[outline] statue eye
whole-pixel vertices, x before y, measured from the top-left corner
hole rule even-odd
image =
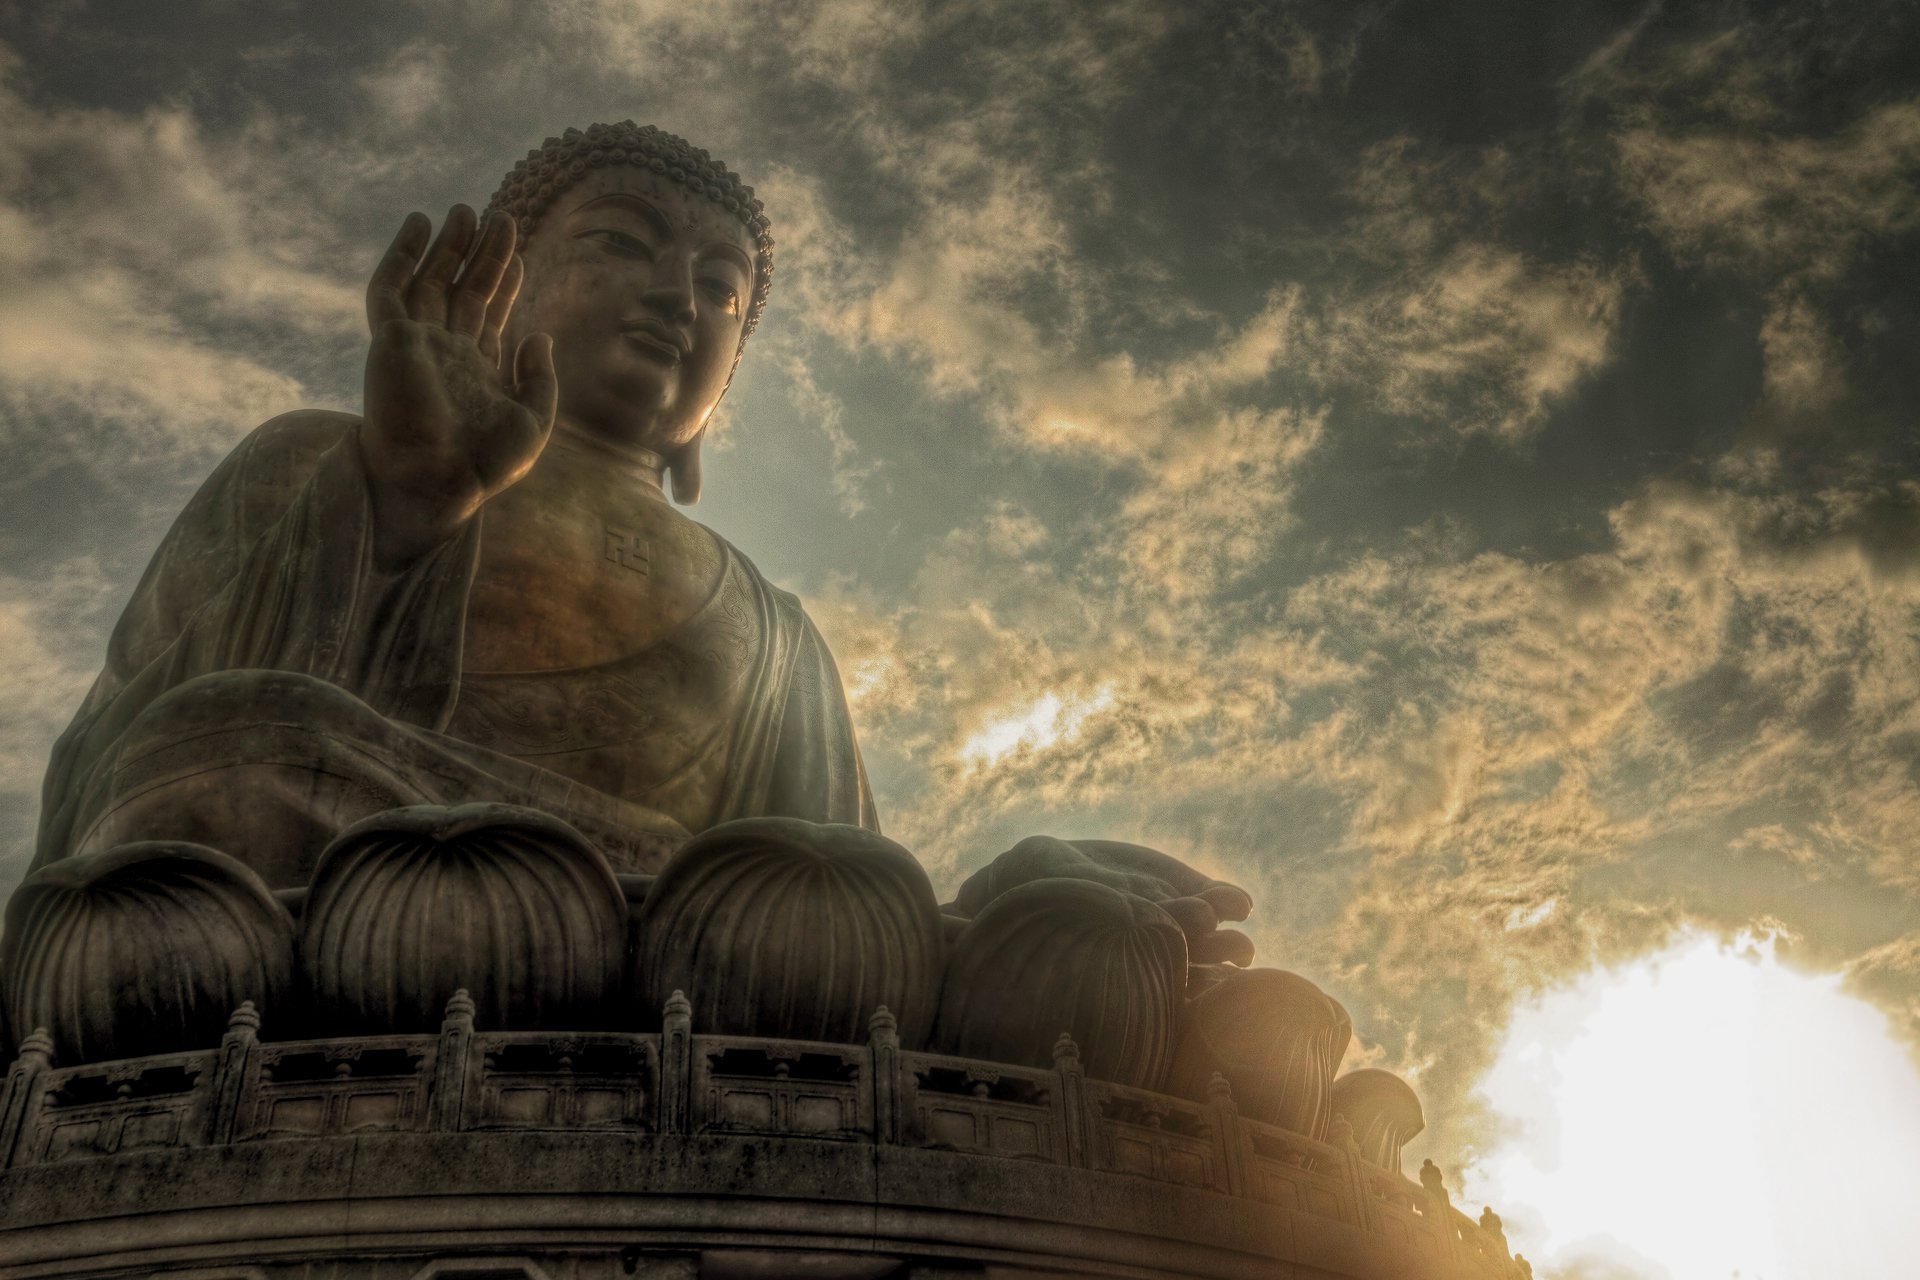
[[[737,290],[727,281],[714,277],[707,277],[702,280],[702,284],[729,315],[737,314],[739,307],[739,296]]]
[[[640,239],[627,233],[609,228],[596,228],[580,233],[580,238],[591,239],[615,249],[621,252],[643,257],[650,260],[655,256],[652,246]]]

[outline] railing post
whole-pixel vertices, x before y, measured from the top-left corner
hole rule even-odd
[[[1240,1128],[1237,1104],[1232,1095],[1231,1084],[1223,1073],[1214,1072],[1208,1084],[1208,1098],[1213,1114],[1217,1144],[1222,1156],[1227,1191],[1237,1197],[1246,1197],[1250,1192],[1247,1164],[1246,1139]]]
[[[1091,1144],[1094,1119],[1090,1114],[1084,1073],[1076,1044],[1068,1033],[1062,1032],[1051,1051],[1059,1081],[1060,1102],[1069,1165],[1083,1169],[1093,1166]]]
[[[458,1131],[462,1125],[476,1006],[466,989],[460,988],[447,1002],[438,1041],[430,1107],[429,1129],[440,1132]]]
[[[18,1055],[10,1067],[0,1097],[0,1169],[12,1166],[16,1146],[37,1103],[40,1076],[52,1066],[53,1042],[46,1028],[37,1028],[21,1042]]]
[[[1418,1174],[1425,1193],[1430,1218],[1439,1225],[1445,1238],[1449,1256],[1458,1257],[1465,1246],[1455,1222],[1449,1195],[1445,1187],[1442,1171],[1429,1159],[1425,1159]]]
[[[1504,1224],[1499,1214],[1489,1206],[1483,1206],[1478,1225],[1482,1240],[1491,1246],[1491,1253],[1494,1261],[1504,1264],[1503,1269],[1512,1271],[1512,1257],[1509,1243],[1504,1232]]]
[[[676,989],[665,1004],[661,1048],[661,1070],[658,1128],[661,1133],[678,1134],[688,1132],[692,1069],[691,1004],[682,991]]]
[[[899,1113],[899,1041],[896,1017],[882,1004],[876,1010],[869,1022],[869,1068],[871,1079],[875,1142],[895,1145],[900,1140],[901,1120]]]
[[[228,1026],[217,1050],[209,1090],[209,1113],[206,1133],[208,1145],[220,1146],[231,1144],[236,1129],[241,1102],[262,1020],[253,1001],[243,1001],[230,1017]]]
[[[1347,1173],[1347,1180],[1355,1206],[1355,1225],[1362,1231],[1371,1233],[1377,1230],[1376,1214],[1374,1209],[1372,1185],[1350,1123],[1345,1116],[1335,1113],[1329,1131],[1330,1142],[1340,1151]]]

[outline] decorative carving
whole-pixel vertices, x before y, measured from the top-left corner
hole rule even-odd
[[[693,1026],[702,1034],[747,1034],[852,1043],[863,1040],[873,1010],[883,1004],[896,1015],[902,1044],[914,1049],[924,1042],[939,990],[943,941],[938,905],[925,872],[905,848],[861,827],[758,817],[722,824],[687,842],[661,872],[638,915],[634,986],[643,1007],[656,1010],[678,989],[690,999]]]
[[[249,999],[266,1008],[281,1008],[290,983],[294,921],[260,878],[237,860],[207,847],[177,842],[144,842],[52,863],[28,877],[10,901],[0,953],[0,982],[12,1027],[47,1028],[59,1062],[72,1063],[211,1047],[219,1042],[234,1009]]]
[[[1089,1077],[1146,1088],[1158,1088],[1171,1060],[1178,1003],[1187,968],[1187,938],[1171,915],[1142,897],[1085,879],[1041,879],[1023,883],[992,898],[962,934],[950,958],[933,1037],[934,1051],[1034,1066],[1051,1065],[1056,1038],[1070,1032]]]
[[[1281,1208],[1375,1238],[1380,1265],[1364,1275],[1408,1274],[1410,1243],[1450,1275],[1509,1280],[1502,1224],[1492,1211],[1475,1221],[1448,1208],[1438,1169],[1423,1170],[1427,1190],[1357,1158],[1344,1117],[1335,1116],[1333,1147],[1268,1125],[1245,1125],[1219,1077],[1205,1106],[1084,1077],[1076,1044],[1062,1035],[1050,1071],[898,1050],[886,1011],[875,1013],[866,1046],[819,1046],[761,1037],[688,1037],[683,1001],[668,1001],[669,1032],[470,1032],[468,1005],[456,994],[438,1044],[425,1035],[254,1044],[252,1010],[240,1010],[221,1049],[62,1068],[48,1063],[46,1037],[30,1036],[0,1098],[0,1169],[26,1170],[85,1159],[97,1172],[38,1184],[67,1196],[139,1185],[143,1213],[211,1215],[248,1199],[246,1172],[273,1165],[294,1189],[284,1207],[298,1214],[308,1177],[326,1204],[337,1202],[338,1153],[306,1144],[377,1131],[394,1164],[370,1194],[376,1204],[403,1206],[395,1227],[411,1231],[412,1204],[444,1201],[447,1152],[485,1151],[467,1177],[495,1178],[490,1197],[657,1196],[646,1180],[608,1188],[602,1161],[628,1159],[638,1147],[606,1148],[565,1174],[570,1142],[593,1145],[592,1130],[646,1130],[655,1092],[681,1100],[680,1122],[647,1136],[645,1161],[680,1171],[676,1185],[691,1198],[721,1206],[729,1248],[752,1213],[822,1210],[825,1227],[849,1196],[871,1195],[873,1162],[892,1158],[859,1145],[913,1149],[909,1167],[929,1185],[979,1186],[988,1156],[1057,1166],[1011,1176],[1026,1191],[1010,1212],[1030,1225],[1066,1207],[1084,1234],[1090,1205],[1104,1228],[1135,1231],[1168,1184],[1206,1187],[1243,1201],[1231,1221]],[[425,1226],[421,1248],[444,1253],[437,1280],[518,1280],[513,1258],[457,1253],[445,1226]],[[1,1237],[50,1218],[63,1244],[73,1220],[66,1203],[42,1193],[0,1202]],[[801,1183],[783,1175],[758,1186],[728,1149],[712,1146],[714,1131],[731,1132],[746,1160],[802,1168]],[[233,1147],[230,1157],[165,1165],[155,1160],[167,1148]],[[967,1204],[959,1235],[941,1243],[978,1242],[980,1208]],[[881,1211],[919,1231],[913,1208],[882,1199]],[[1220,1217],[1197,1221],[1181,1239],[1208,1243]],[[588,1241],[541,1237],[571,1262]],[[207,1174],[213,1198],[196,1201],[192,1182]],[[660,1256],[633,1248],[637,1276]],[[685,1231],[689,1242],[716,1226],[709,1217]],[[138,1149],[140,1165],[98,1163]],[[1115,1174],[1143,1180],[1128,1192],[1110,1181]],[[460,1135],[475,1128],[492,1131],[475,1146]],[[331,1276],[326,1256],[305,1263]]]
[[[1214,1072],[1226,1075],[1242,1115],[1324,1141],[1331,1112],[1332,1078],[1351,1037],[1351,1022],[1343,1008],[1308,980],[1285,970],[1219,968],[1206,974],[1214,981],[1189,1000],[1169,1089],[1201,1101]]]
[[[547,1280],[547,1270],[528,1257],[439,1257],[413,1274],[413,1280]]]
[[[547,1271],[536,1261],[523,1257],[456,1257],[433,1259],[413,1275],[412,1280],[549,1280]]]
[[[472,995],[475,1023],[486,1029],[600,1026],[618,1007],[626,923],[626,897],[605,859],[573,827],[537,811],[506,805],[484,804],[447,808],[423,806],[380,813],[349,828],[322,853],[302,920],[300,956],[316,1016],[329,1029],[391,1032],[437,1030],[448,1001],[463,987]]]
[[[1401,1172],[1401,1150],[1424,1129],[1424,1113],[1415,1091],[1395,1074],[1376,1068],[1359,1068],[1336,1079],[1331,1087],[1331,1108],[1335,1117],[1345,1119],[1351,1126],[1362,1159],[1395,1173]]]
[[[1220,922],[1245,920],[1253,908],[1250,896],[1237,886],[1205,876],[1172,856],[1144,846],[1107,840],[1065,840],[1036,835],[1018,842],[964,882],[949,910],[962,917],[974,917],[999,895],[1034,880],[1060,878],[1091,881],[1156,903],[1171,915],[1187,936],[1191,962],[1250,964],[1254,950],[1251,940],[1241,932],[1219,929]]]
[[[623,568],[649,576],[651,571],[652,551],[650,541],[640,534],[603,525],[605,559]]]

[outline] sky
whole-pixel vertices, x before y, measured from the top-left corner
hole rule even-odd
[[[1310,975],[1350,1009],[1358,1036],[1349,1060],[1404,1072],[1425,1097],[1430,1128],[1410,1154],[1471,1166],[1508,1124],[1480,1087],[1527,1001],[1688,936],[1760,931],[1787,965],[1837,980],[1920,1043],[1920,9],[1902,0],[1690,4],[1252,0],[817,0],[117,4],[0,0],[0,872],[0,893],[23,873],[46,752],[98,668],[109,628],[170,519],[217,460],[256,424],[291,407],[358,408],[365,276],[405,212],[484,202],[511,161],[561,128],[629,117],[688,136],[759,188],[779,242],[777,283],[710,444],[699,516],[805,601],[839,659],[886,831],[918,854],[944,890],[1024,835],[1101,836],[1159,846],[1253,892],[1259,961]]]

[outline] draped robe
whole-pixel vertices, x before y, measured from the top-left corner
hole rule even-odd
[[[221,464],[175,521],[117,624],[103,671],[51,757],[34,865],[139,839],[188,839],[212,845],[249,863],[276,888],[300,887],[325,842],[351,821],[402,804],[497,801],[530,805],[571,822],[605,850],[619,871],[650,872],[691,832],[739,816],[778,815],[879,828],[839,678],[825,643],[794,597],[771,586],[742,555],[722,541],[725,568],[713,599],[655,645],[602,667],[504,677],[463,671],[463,642],[485,511],[451,540],[394,572],[374,561],[371,498],[346,415],[303,410],[266,423]]]

